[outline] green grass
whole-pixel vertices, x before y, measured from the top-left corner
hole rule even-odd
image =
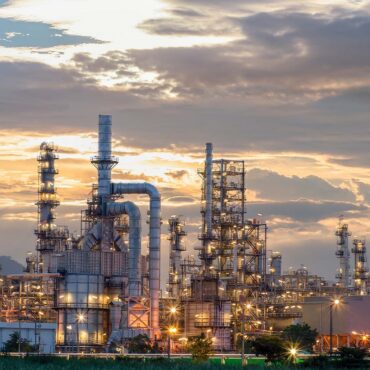
[[[222,370],[220,369],[228,370],[241,369],[241,359],[229,359],[225,358],[225,365],[221,365],[221,359],[213,359],[204,364],[193,364],[190,359],[177,359],[169,360],[164,358],[160,359],[141,359],[119,358],[115,360],[109,359],[97,359],[91,358],[71,359],[52,357],[29,357],[19,358],[2,356],[0,359],[0,370],[109,370],[116,370],[120,369],[129,370],[143,369],[152,370]],[[265,369],[264,363],[263,359],[249,359],[247,369],[250,370],[261,370]],[[286,365],[266,367],[266,369],[288,369]],[[295,366],[290,369],[299,369],[314,370],[315,368]],[[325,370],[331,368],[325,366]]]

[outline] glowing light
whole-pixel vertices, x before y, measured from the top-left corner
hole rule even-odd
[[[170,310],[171,315],[172,314],[176,314],[177,312],[177,308],[175,307],[171,307]]]
[[[84,322],[86,318],[83,314],[78,314],[77,317],[77,321],[80,323]]]
[[[172,334],[176,334],[177,330],[177,328],[175,327],[170,327],[169,329],[169,333]]]

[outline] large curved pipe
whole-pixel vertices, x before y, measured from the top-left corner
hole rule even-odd
[[[128,275],[128,290],[130,296],[141,296],[141,290],[140,288],[141,284],[141,214],[139,208],[132,202],[126,201],[128,202],[107,203],[107,216],[118,216],[126,213],[129,217],[129,248]]]
[[[127,194],[147,194],[150,198],[150,214],[149,249],[149,282],[151,305],[151,325],[154,336],[160,335],[159,322],[159,303],[160,281],[160,235],[161,221],[160,217],[161,203],[161,197],[156,187],[148,183],[112,183],[112,195]]]

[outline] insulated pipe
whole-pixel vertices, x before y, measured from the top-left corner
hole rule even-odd
[[[150,198],[150,214],[149,249],[149,282],[151,305],[151,325],[154,336],[160,335],[159,322],[159,303],[160,281],[160,252],[161,220],[160,216],[161,204],[161,199],[160,194],[154,186],[148,183],[112,183],[112,195],[127,194],[147,194]]]
[[[112,121],[112,116],[108,115],[99,115],[99,131],[98,154],[97,162],[98,174],[98,195],[102,198],[103,202],[110,194],[111,175],[112,145],[112,133],[111,129]]]
[[[126,213],[129,217],[129,250],[128,273],[128,284],[129,295],[136,297],[141,295],[141,291],[140,287],[141,283],[141,214],[139,208],[134,203],[127,201],[128,202],[107,203],[107,216],[118,216]]]

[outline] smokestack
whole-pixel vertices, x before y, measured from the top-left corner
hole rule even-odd
[[[112,117],[109,115],[99,115],[99,133],[98,156],[98,188],[98,193],[100,197],[105,198],[110,195],[111,173],[112,166],[110,162],[111,158],[112,145],[111,132]]]

